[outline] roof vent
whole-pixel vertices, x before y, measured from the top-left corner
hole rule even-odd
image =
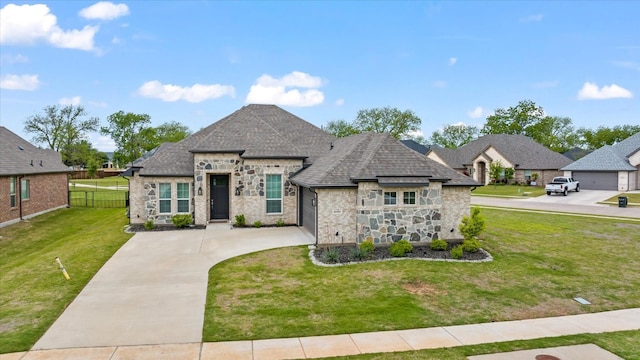
[[[334,146],[332,141],[330,144],[330,150],[332,150]]]
[[[18,146],[19,150],[23,151],[24,150],[23,146],[20,145]]]
[[[33,161],[32,159],[30,165],[33,166]]]
[[[43,162],[41,159],[40,161],[40,165],[42,168],[43,164]]]

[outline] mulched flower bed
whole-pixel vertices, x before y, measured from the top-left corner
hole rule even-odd
[[[413,251],[402,258],[394,257],[389,253],[388,246],[380,245],[376,246],[373,252],[369,254],[366,259],[355,259],[352,255],[353,250],[356,246],[355,244],[331,246],[329,247],[322,245],[312,251],[312,255],[317,263],[329,265],[354,263],[371,261],[394,260],[406,258],[448,261],[492,261],[491,255],[485,251],[481,249],[477,252],[473,253],[464,252],[462,259],[453,259],[450,254],[450,250],[463,242],[459,241],[456,242],[449,242],[447,251],[440,251],[432,250],[428,244],[413,244]],[[338,262],[327,261],[325,255],[329,249],[338,251]]]
[[[125,232],[131,233],[142,232],[166,231],[184,230],[203,229],[207,227],[203,225],[191,225],[184,228],[178,228],[174,225],[170,224],[161,225],[157,225],[152,229],[147,229],[141,224],[131,224],[126,227]]]

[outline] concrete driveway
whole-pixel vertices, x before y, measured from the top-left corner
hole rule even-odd
[[[39,341],[35,344],[33,349],[44,349],[201,342],[209,269],[216,264],[231,257],[267,249],[290,246],[311,244],[315,241],[306,233],[296,227],[249,229],[230,229],[229,224],[211,224],[204,230],[149,232],[137,233],[106,263]]]
[[[621,193],[617,191],[591,190],[582,190],[579,192],[569,192],[566,197],[561,194],[554,194],[541,196],[527,199],[528,201],[555,204],[564,204],[589,205],[610,206],[596,203],[603,201]]]

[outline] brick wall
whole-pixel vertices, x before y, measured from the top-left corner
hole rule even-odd
[[[49,174],[29,175],[24,177],[25,180],[29,180],[29,199],[22,200],[22,215],[24,219],[31,215],[40,213],[66,206],[68,206],[68,175],[65,173]],[[16,206],[11,209],[10,202],[10,177],[2,177],[0,180],[0,223],[2,223],[20,218],[20,210],[18,202],[20,189],[20,182],[16,176]]]
[[[337,243],[354,243],[356,240],[356,215],[357,189],[316,189],[317,195],[318,219],[318,233],[317,235],[318,243],[324,244]]]

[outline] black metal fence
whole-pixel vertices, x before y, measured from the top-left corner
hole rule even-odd
[[[106,208],[125,208],[129,206],[129,191],[93,191],[73,190],[69,192],[69,205],[72,207],[83,207]]]

